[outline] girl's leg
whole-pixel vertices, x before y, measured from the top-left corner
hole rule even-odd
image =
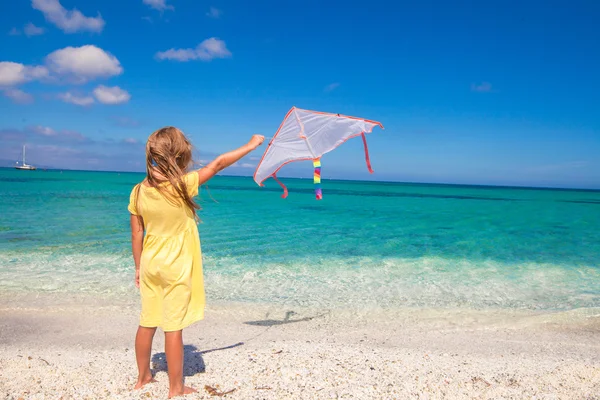
[[[194,388],[184,386],[183,376],[184,356],[182,334],[182,330],[177,331],[165,332],[165,349],[169,380],[169,398],[176,396],[197,392]]]
[[[155,381],[152,376],[150,368],[150,360],[153,337],[157,327],[151,328],[139,326],[136,334],[135,345],[136,359],[139,373],[137,382],[134,389],[138,389],[146,384]]]

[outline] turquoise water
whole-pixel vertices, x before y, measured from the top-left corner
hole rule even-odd
[[[251,178],[217,177],[208,184],[213,201],[203,187],[199,200],[202,206],[200,232],[203,250],[206,289],[208,302],[229,301],[327,307],[451,307],[544,310],[566,310],[584,307],[600,307],[600,192],[338,181],[323,181],[324,201],[315,201],[311,180],[286,179],[291,195],[283,201],[280,189],[271,179],[260,189]],[[143,179],[143,174],[60,171],[23,171],[0,168],[0,291],[4,293],[85,293],[106,296],[135,296],[129,238],[128,196],[133,185]]]

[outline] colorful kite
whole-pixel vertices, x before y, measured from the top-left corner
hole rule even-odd
[[[375,126],[383,127],[381,123],[360,118],[341,115],[300,109],[293,107],[288,113],[276,133],[270,141],[254,174],[254,179],[259,186],[264,186],[263,182],[270,177],[277,181],[284,191],[282,198],[287,198],[288,190],[276,177],[277,172],[285,165],[293,161],[312,160],[314,168],[314,175],[315,193],[318,200],[322,199],[321,178],[321,155],[331,151],[349,139],[358,136],[362,136],[365,152],[366,161],[369,172],[373,173],[370,162],[365,134],[370,133]]]

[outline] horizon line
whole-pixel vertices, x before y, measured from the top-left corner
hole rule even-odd
[[[600,192],[600,187],[596,188],[573,187],[555,186],[557,187],[547,186],[508,185],[501,185],[474,183],[456,183],[434,182],[399,181],[377,180],[351,179],[343,178],[322,178],[323,181],[367,182],[372,183],[385,183],[411,185],[424,185],[447,186],[490,188],[496,188],[532,190],[554,190],[575,191]],[[83,172],[112,173],[145,174],[145,171],[129,171],[107,170],[98,170],[47,168],[37,168],[38,171],[60,171]],[[253,175],[238,175],[218,174],[214,176],[236,178],[248,178],[253,179]],[[308,178],[282,176],[277,178],[303,180],[311,180],[312,178]],[[14,169],[14,167],[0,167],[0,169]]]

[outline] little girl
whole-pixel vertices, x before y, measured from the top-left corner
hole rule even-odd
[[[150,360],[153,337],[158,326],[165,332],[165,350],[168,368],[169,384],[169,397],[196,392],[194,388],[183,386],[183,352],[182,329],[203,318],[205,302],[201,252],[196,211],[199,207],[192,198],[198,194],[198,187],[212,178],[215,174],[236,162],[262,144],[264,137],[255,134],[247,144],[233,151],[220,155],[205,167],[198,170],[186,172],[192,161],[192,145],[179,129],[172,127],[165,127],[151,134],[146,145],[146,178],[131,191],[129,207],[133,256],[136,268],[135,283],[141,293],[141,315],[135,342],[136,359],[139,373],[136,389],[154,381],[150,369]]]

